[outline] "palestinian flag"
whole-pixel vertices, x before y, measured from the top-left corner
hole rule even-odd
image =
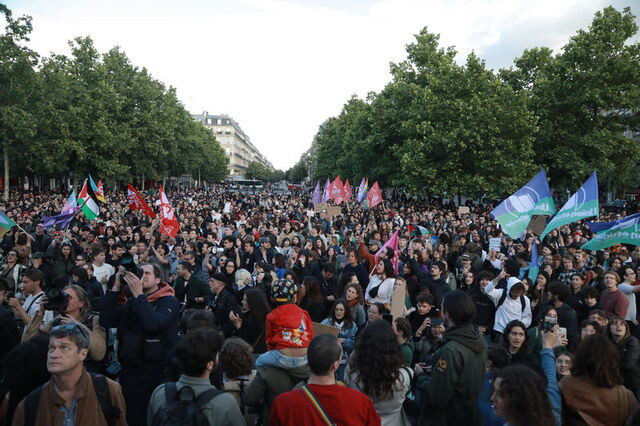
[[[1,237],[13,228],[16,224],[13,220],[8,217],[3,213],[0,213],[0,237]]]
[[[78,197],[78,205],[82,207],[82,211],[87,219],[90,221],[95,219],[99,214],[99,209],[96,197],[94,191],[89,187],[87,183],[87,179],[85,179],[82,188]]]
[[[419,236],[427,234],[431,234],[429,230],[421,226],[417,225],[409,225],[408,227],[408,231],[410,236]]]

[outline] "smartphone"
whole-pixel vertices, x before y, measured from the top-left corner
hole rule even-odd
[[[390,324],[394,323],[393,322],[393,318],[392,314],[383,314],[382,317],[382,319],[386,321]]]
[[[567,329],[563,327],[559,327],[558,330],[558,335],[560,339],[567,339]]]

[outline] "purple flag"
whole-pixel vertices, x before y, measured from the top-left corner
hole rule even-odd
[[[322,202],[325,203],[329,201],[330,199],[330,192],[329,187],[330,189],[330,183],[329,178],[327,178],[323,193],[322,198]]]
[[[51,217],[42,215],[43,228],[47,229],[52,227],[56,227],[59,229],[64,229],[68,227],[71,221],[82,208],[78,206],[79,207],[74,207],[72,211],[68,213],[64,213],[56,216]]]
[[[322,192],[320,186],[319,181],[318,181],[315,187],[312,197],[312,203],[315,204],[320,203],[322,200]]]

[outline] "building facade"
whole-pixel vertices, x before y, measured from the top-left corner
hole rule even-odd
[[[247,166],[252,162],[258,162],[273,171],[273,166],[263,154],[251,143],[250,138],[246,135],[237,122],[227,115],[211,115],[206,111],[201,114],[192,114],[193,119],[202,123],[207,129],[211,130],[225,152],[229,159],[229,170],[230,176],[239,176],[244,177]]]

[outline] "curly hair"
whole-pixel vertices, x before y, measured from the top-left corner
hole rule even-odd
[[[400,347],[397,343],[395,334],[390,324],[383,320],[376,320],[366,326],[356,341],[355,349],[349,361],[350,370],[357,374],[359,384],[361,384],[361,390],[375,401],[380,400],[390,399],[396,389],[395,385],[400,375],[400,370],[404,363]]]
[[[520,349],[520,351],[526,352],[528,350],[529,338],[527,332],[527,328],[521,321],[517,320],[512,320],[506,325],[503,333],[505,337],[504,341],[504,345],[508,350],[510,343],[508,337],[512,329],[518,327],[522,329],[524,333],[524,340]]]
[[[616,348],[604,334],[596,334],[587,337],[582,341],[575,352],[571,372],[573,376],[586,378],[596,386],[610,388],[621,384],[619,354]]]
[[[528,367],[521,365],[513,365],[505,368],[498,373],[496,391],[500,396],[508,401],[508,410],[506,417],[510,425],[519,426],[526,426],[549,425],[555,423],[546,389],[546,384],[540,375]]]
[[[241,376],[250,375],[252,370],[253,363],[252,348],[247,342],[240,338],[228,338],[224,344],[220,356],[220,360],[224,374],[230,379],[234,379]]]

